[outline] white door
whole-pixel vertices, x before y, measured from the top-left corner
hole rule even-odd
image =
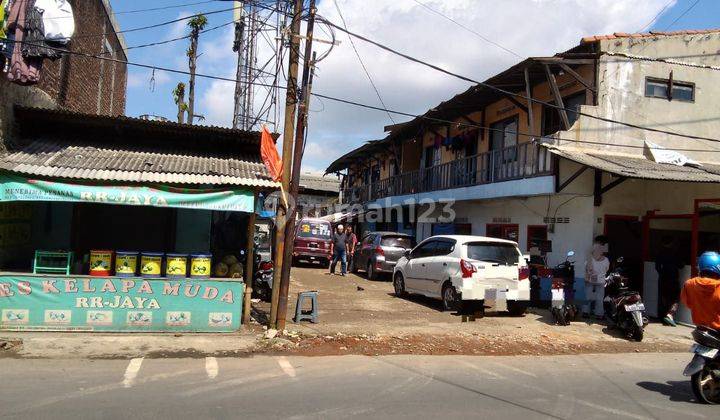
[[[436,243],[434,240],[428,241],[422,243],[412,250],[410,257],[405,270],[406,277],[405,282],[406,290],[417,293],[424,293],[424,284],[427,273],[427,265],[433,257],[433,254]]]
[[[427,264],[427,270],[426,279],[423,286],[424,290],[428,295],[437,297],[441,296],[442,287],[444,282],[450,278],[452,269],[457,267],[457,258],[452,256],[456,241],[448,239],[438,240],[438,241],[433,253],[433,256]]]

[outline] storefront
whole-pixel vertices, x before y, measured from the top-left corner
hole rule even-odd
[[[90,116],[64,112],[16,108],[19,140],[0,161],[0,330],[117,331],[186,331],[227,332],[239,329],[245,297],[246,250],[252,241],[257,194],[276,189],[259,157],[260,133],[131,119]]]

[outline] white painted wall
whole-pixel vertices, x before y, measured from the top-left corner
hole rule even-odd
[[[633,59],[601,54],[598,65],[598,106],[583,106],[581,112],[642,126],[715,139],[720,128],[720,109],[716,105],[716,99],[720,94],[719,74],[717,70]],[[640,156],[644,155],[644,149],[626,146],[644,146],[644,141],[648,140],[667,148],[686,149],[698,149],[703,151],[682,151],[686,155],[700,162],[720,163],[720,148],[717,142],[668,135],[597,120],[586,116],[581,116],[571,129],[557,134],[562,138],[608,144],[592,145],[559,140],[559,145],[587,150],[628,154]],[[639,56],[671,59],[682,62],[720,66],[720,33],[615,39],[601,41],[600,46],[601,51],[623,53]],[[645,96],[645,81],[647,77],[668,79],[671,70],[675,81],[695,83],[695,101],[687,102]]]

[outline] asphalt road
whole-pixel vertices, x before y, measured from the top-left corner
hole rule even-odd
[[[403,356],[283,357],[103,360],[0,359],[0,418],[107,419],[151,418],[155,419],[258,418],[490,418],[515,419],[552,418],[624,418],[637,419],[718,418],[720,408],[694,403],[688,381],[680,374],[690,354],[617,354],[542,357]]]

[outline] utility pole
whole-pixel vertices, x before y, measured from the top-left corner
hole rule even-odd
[[[283,139],[282,158],[283,169],[281,183],[281,194],[287,194],[290,184],[293,139],[297,100],[297,79],[299,60],[299,53],[300,41],[299,36],[303,4],[303,0],[295,0],[294,10],[292,18],[291,30],[289,38],[290,49],[289,56],[289,66],[287,84]],[[280,295],[281,272],[285,262],[290,265],[292,261],[284,261],[285,237],[285,228],[288,218],[288,207],[281,198],[278,203],[276,218],[276,240],[274,258],[274,266],[271,308],[269,327],[277,327],[278,304]]]
[[[307,36],[305,52],[301,98],[298,115],[293,160],[292,176],[290,193],[292,209],[286,228],[284,257],[286,261],[291,261],[294,243],[298,194],[301,169],[301,164],[304,147],[305,134],[307,127],[308,111],[313,79],[316,53],[312,52],[312,61],[310,57],[315,13],[315,0],[310,0],[310,14],[307,29]],[[290,263],[282,267],[279,304],[277,319],[277,329],[281,331],[285,328],[290,277]]]
[[[244,1],[234,1],[235,36],[233,47],[233,51],[237,52],[238,56],[235,87],[234,100],[233,129],[241,128],[245,130],[244,123],[241,127],[240,118],[242,112],[241,101],[243,90],[242,74],[243,74],[244,34]]]

